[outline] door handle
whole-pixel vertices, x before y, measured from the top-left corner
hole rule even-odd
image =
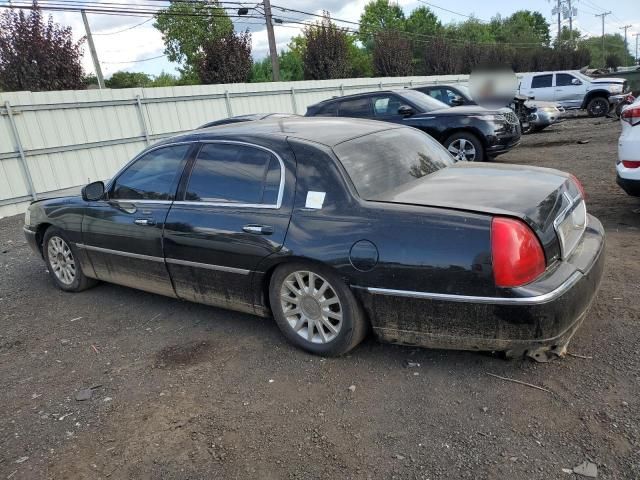
[[[243,227],[243,231],[247,233],[266,235],[269,235],[273,233],[273,228],[272,226],[260,225],[247,225]]]
[[[152,219],[138,218],[140,219],[135,219],[134,222],[137,225],[146,226],[150,226],[155,225],[155,221]]]

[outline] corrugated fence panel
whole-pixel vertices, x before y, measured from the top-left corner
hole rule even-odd
[[[0,93],[0,216],[23,212],[31,197],[80,186],[90,181],[109,178],[124,164],[147,145],[169,135],[191,130],[207,122],[241,114],[279,112],[304,114],[308,106],[332,97],[381,89],[400,88],[424,84],[464,81],[469,77],[461,76],[340,79],[336,80],[188,86],[138,89]],[[19,145],[24,153],[24,161],[19,152]],[[28,177],[34,186],[31,192]]]

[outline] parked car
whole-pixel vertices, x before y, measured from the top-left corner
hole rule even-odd
[[[617,173],[617,183],[627,194],[635,196],[640,196],[640,99],[636,99],[634,103],[626,107],[622,110],[621,117],[622,130],[618,144],[618,159],[616,167]]]
[[[82,196],[34,201],[26,214],[24,231],[29,244],[45,261],[53,282],[64,291],[81,291],[101,280],[178,298],[261,315],[272,314],[285,336],[294,344],[315,354],[336,355],[349,351],[361,341],[370,327],[382,341],[443,348],[508,351],[540,358],[550,352],[560,353],[580,324],[596,293],[603,269],[604,232],[599,220],[587,214],[581,188],[574,176],[550,169],[457,162],[431,137],[418,130],[382,122],[335,118],[313,119],[293,118],[241,123],[186,134],[165,140],[143,151],[105,184],[96,181],[84,187]]]
[[[545,72],[529,73],[522,75],[520,82],[519,93],[533,97],[537,100],[557,102],[566,109],[585,109],[591,117],[598,117],[606,115],[629,91],[628,83],[623,78],[592,78],[578,71],[556,71],[554,72]]]
[[[258,113],[256,114],[248,114],[235,116],[222,119],[206,123],[197,129],[201,129],[241,122],[271,119],[286,118],[298,116],[299,115],[287,113]]]
[[[381,91],[336,97],[308,107],[306,117],[333,116],[373,119],[415,127],[429,134],[445,146],[456,159],[462,161],[484,161],[508,151],[517,145],[520,140],[519,121],[510,109],[490,110],[477,106],[465,106],[451,107],[425,94],[409,89],[394,91]]]
[[[540,131],[551,125],[560,121],[564,112],[564,108],[554,102],[535,101],[528,99],[524,101],[527,113],[525,121],[521,123],[522,133]],[[450,106],[471,105],[478,105],[472,97],[469,87],[464,84],[458,84],[456,85],[432,85],[417,87],[413,89],[431,96],[436,99]]]

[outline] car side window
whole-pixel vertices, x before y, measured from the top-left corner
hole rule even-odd
[[[570,86],[572,85],[572,81],[577,78],[572,75],[564,73],[559,73],[557,74],[556,75],[556,86]]]
[[[398,110],[402,105],[400,99],[394,95],[385,95],[383,96],[377,96],[373,98],[373,107],[375,116],[383,116],[398,115]]]
[[[365,97],[363,98],[359,98],[341,101],[339,105],[339,115],[349,117],[367,117],[372,116],[371,106],[369,97]]]
[[[175,195],[178,181],[184,166],[183,162],[191,145],[186,144],[158,148],[149,152],[136,160],[117,177],[112,187],[109,195],[109,199],[144,200],[173,200]]]
[[[221,203],[263,204],[276,205],[279,192],[281,169],[278,159],[268,151],[255,147],[243,145],[218,143],[203,144],[197,157],[186,188],[185,201],[195,201]]]
[[[434,88],[434,89],[429,90],[428,95],[435,99],[447,104],[449,104],[448,99],[448,98],[444,89],[440,88]]]
[[[321,107],[315,115],[316,116],[336,116],[337,114],[338,107],[337,102],[333,102],[328,104]]]
[[[544,88],[552,86],[552,82],[553,74],[547,74],[543,75],[539,75],[532,77],[531,88]]]

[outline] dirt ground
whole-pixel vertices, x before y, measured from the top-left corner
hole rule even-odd
[[[328,360],[310,356],[286,344],[273,321],[175,300],[107,284],[79,294],[67,294],[55,289],[41,260],[28,249],[21,231],[22,217],[0,219],[0,478],[299,479],[395,478],[400,479],[533,479],[580,478],[562,471],[588,460],[597,464],[601,479],[640,479],[640,200],[626,196],[615,184],[616,144],[620,129],[617,121],[579,118],[523,138],[522,145],[497,161],[559,168],[574,173],[586,186],[589,211],[599,217],[608,231],[607,266],[597,301],[569,348],[576,356],[543,365],[524,360],[506,361],[491,355],[382,345],[371,337],[347,357]],[[551,393],[488,376],[488,372],[547,388]],[[93,388],[91,400],[77,401],[74,395],[83,388]],[[407,359],[421,366],[405,368]]]

